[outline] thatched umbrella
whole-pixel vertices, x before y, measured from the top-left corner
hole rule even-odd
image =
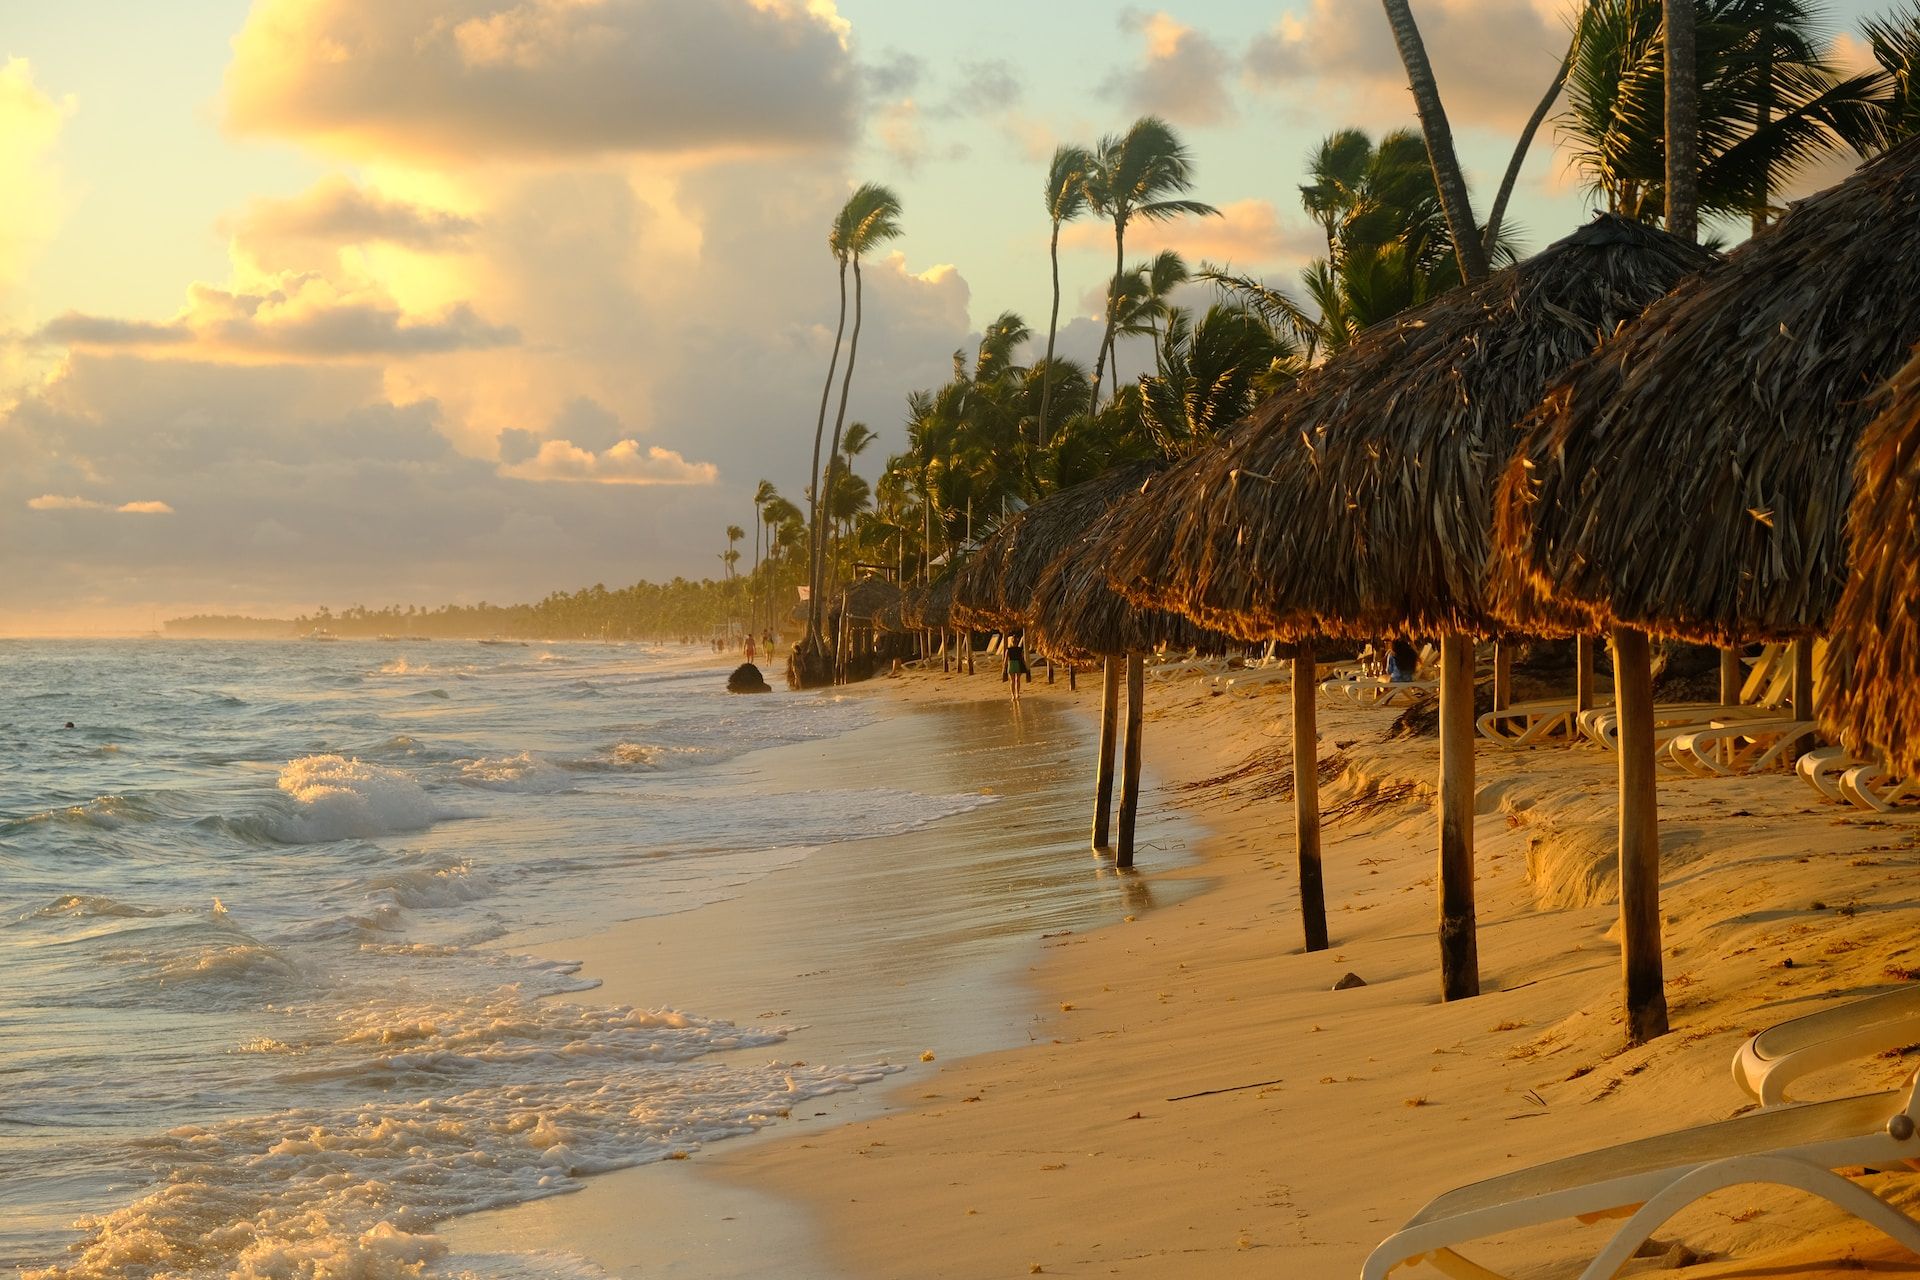
[[[1103,543],[1129,503],[1139,501],[1140,483],[1153,470],[1147,463],[1117,468],[1062,495],[1071,518],[1049,520],[1046,548],[1052,555],[1031,590],[1030,635],[1050,651],[1102,658],[1105,666],[1101,747],[1093,844],[1105,848],[1106,822],[1112,787],[1112,744],[1120,668],[1124,664],[1128,696],[1121,798],[1115,853],[1118,868],[1133,866],[1143,733],[1144,655],[1164,647],[1220,650],[1228,639],[1170,611],[1133,605],[1108,584]]]
[[[1875,408],[1874,394],[1902,364],[1920,332],[1920,257],[1910,248],[1920,225],[1920,140],[1886,152],[1835,187],[1796,204],[1777,225],[1734,252],[1720,268],[1686,283],[1548,392],[1501,486],[1498,521],[1502,582],[1588,608],[1613,625],[1621,749],[1621,869],[1629,1035],[1637,1041],[1665,1030],[1658,917],[1658,847],[1646,631],[1723,644],[1754,638],[1810,637],[1828,626],[1845,578],[1844,515],[1853,485],[1853,448]],[[1803,642],[1796,663],[1795,716],[1811,719],[1812,662]]]
[[[1920,472],[1920,354],[1892,381],[1893,400],[1865,431],[1858,450],[1857,485],[1849,519],[1852,575],[1834,613],[1827,657],[1828,687],[1834,691],[1822,711],[1824,720],[1851,753],[1862,756],[1883,755],[1890,771],[1909,778],[1920,773]]]
[[[1132,598],[1180,609],[1202,622],[1239,634],[1303,641],[1329,634],[1368,638],[1403,632],[1441,634],[1440,915],[1443,991],[1449,999],[1478,992],[1472,873],[1473,636],[1577,630],[1580,618],[1540,608],[1521,618],[1496,613],[1487,586],[1494,482],[1517,441],[1513,426],[1537,403],[1548,382],[1689,273],[1711,262],[1710,253],[1651,228],[1603,214],[1572,235],[1483,282],[1455,290],[1375,327],[1257,410],[1250,421],[1168,476],[1166,497],[1131,520],[1111,569],[1115,583]],[[1295,678],[1297,731],[1311,732],[1310,680],[1303,669]]]

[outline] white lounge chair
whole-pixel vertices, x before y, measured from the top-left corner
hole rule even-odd
[[[1838,785],[1843,796],[1855,805],[1877,812],[1890,812],[1903,800],[1920,794],[1920,785],[1913,779],[1896,780],[1888,779],[1882,766],[1872,763],[1863,763],[1845,771],[1840,777]]]
[[[1440,1196],[1370,1254],[1362,1270],[1363,1280],[1382,1280],[1399,1268],[1423,1260],[1455,1280],[1504,1280],[1503,1274],[1470,1261],[1454,1251],[1462,1243],[1567,1219],[1627,1218],[1581,1274],[1581,1280],[1612,1280],[1659,1227],[1684,1207],[1717,1190],[1743,1184],[1771,1184],[1796,1188],[1826,1200],[1920,1254],[1920,1224],[1835,1170],[1858,1167],[1884,1168],[1920,1157],[1920,1076],[1901,1089],[1826,1102],[1775,1107],[1732,1119],[1608,1148],[1473,1184]]]
[[[1839,779],[1843,773],[1863,763],[1840,747],[1821,747],[1803,754],[1796,763],[1796,773],[1822,797],[1836,803],[1846,803],[1847,799],[1839,790]]]
[[[1793,745],[1814,733],[1817,727],[1813,722],[1787,719],[1758,720],[1746,717],[1735,717],[1674,736],[1667,747],[1668,759],[1685,770],[1702,777],[1722,777],[1763,772],[1777,764]]]
[[[1737,1084],[1763,1106],[1774,1107],[1787,1102],[1794,1083],[1815,1072],[1866,1059],[1920,1041],[1920,984],[1848,1002],[1783,1022],[1750,1037],[1735,1055],[1732,1073]]]
[[[1147,678],[1169,681],[1189,676],[1219,676],[1228,670],[1226,659],[1221,658],[1202,658],[1196,655],[1188,655],[1145,667],[1144,674]]]
[[[1528,747],[1540,744],[1563,730],[1571,731],[1576,711],[1575,703],[1570,699],[1553,699],[1518,703],[1481,715],[1476,722],[1479,735],[1505,747]]]
[[[1264,688],[1275,683],[1290,682],[1291,675],[1290,664],[1284,662],[1273,666],[1249,668],[1215,679],[1214,686],[1219,692],[1251,696],[1258,694]]]

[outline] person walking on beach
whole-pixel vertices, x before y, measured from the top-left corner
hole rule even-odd
[[[1014,703],[1020,703],[1023,677],[1029,674],[1029,668],[1026,662],[1023,631],[1014,631],[1007,634],[1004,653],[1008,676],[1011,686],[1011,698]]]

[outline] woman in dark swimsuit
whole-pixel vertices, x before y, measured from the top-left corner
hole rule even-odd
[[[1025,657],[1024,636],[1023,631],[1015,631],[1008,634],[1005,647],[1005,656],[1011,689],[1012,702],[1020,702],[1022,679],[1031,672]]]

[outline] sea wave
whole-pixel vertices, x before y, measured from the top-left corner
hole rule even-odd
[[[272,820],[270,828],[283,842],[302,843],[369,838],[426,828],[439,818],[451,816],[438,808],[417,781],[401,770],[331,754],[305,756],[289,762],[280,772],[277,787],[291,799],[295,809]]]

